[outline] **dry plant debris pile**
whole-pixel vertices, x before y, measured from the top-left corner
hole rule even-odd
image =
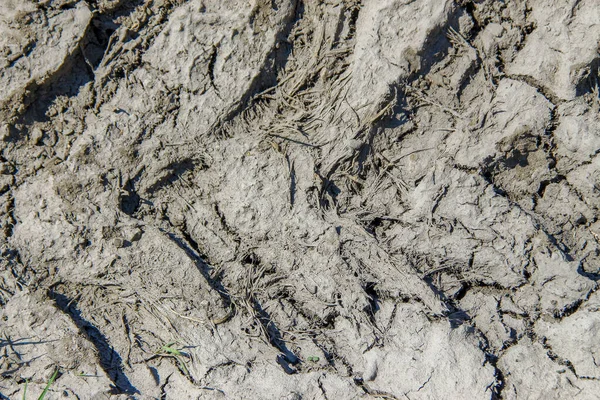
[[[219,0],[4,0],[0,1],[0,398],[37,398],[48,385],[47,398],[114,399],[243,399],[596,399],[600,390],[600,219],[600,158],[599,77],[600,9],[597,0]]]

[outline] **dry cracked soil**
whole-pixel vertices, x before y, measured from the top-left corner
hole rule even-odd
[[[600,155],[600,5],[593,0],[0,0],[0,399],[416,399],[597,399],[600,395]]]

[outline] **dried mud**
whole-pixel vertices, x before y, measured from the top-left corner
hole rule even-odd
[[[532,399],[597,398],[600,388],[600,298],[596,292],[600,275],[600,118],[599,77],[600,10],[595,0],[452,1],[448,0],[220,0],[62,0],[28,1],[3,0],[0,9],[0,398],[37,398],[57,370],[46,398],[115,399],[357,399]]]

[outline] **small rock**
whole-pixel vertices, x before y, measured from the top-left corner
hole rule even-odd
[[[142,236],[142,232],[143,233],[141,229],[137,227],[126,227],[122,229],[122,235],[125,240],[130,242],[134,242],[140,240]]]
[[[496,37],[501,37],[504,31],[504,30],[503,26],[497,23],[491,23],[486,26],[486,30],[491,34]]]
[[[10,134],[10,130],[8,124],[4,124],[0,126],[0,141],[7,141]]]
[[[37,127],[33,129],[32,130],[30,134],[30,139],[33,144],[36,145],[40,144],[43,138],[44,132],[38,127]]]

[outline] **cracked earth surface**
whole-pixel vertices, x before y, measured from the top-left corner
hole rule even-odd
[[[597,289],[600,272],[600,117],[599,77],[600,10],[595,0],[324,0],[133,0],[3,0],[0,13],[0,398],[37,398],[57,371],[46,398],[111,399],[356,399],[596,399],[600,388],[600,299]]]

